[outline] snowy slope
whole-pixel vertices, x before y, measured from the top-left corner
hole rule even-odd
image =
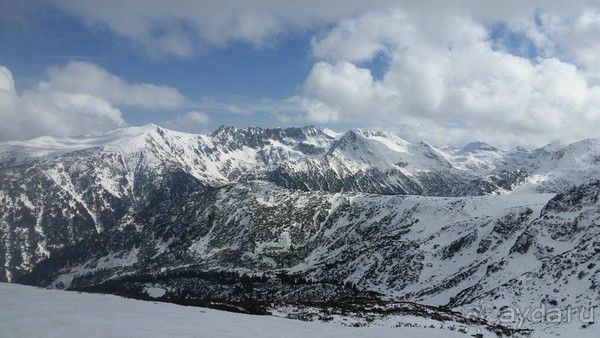
[[[545,332],[562,332],[568,328],[576,328],[578,333],[599,335],[600,327],[578,319],[581,312],[588,320],[591,313],[593,321],[598,322],[600,299],[598,291],[600,284],[600,233],[599,229],[600,213],[600,181],[594,182],[573,188],[553,198],[543,209],[540,217],[529,225],[512,247],[509,254],[489,269],[483,277],[463,292],[454,300],[453,305],[466,309],[472,307],[478,307],[487,318],[500,318],[506,306],[523,311],[527,309],[544,309],[543,314],[551,314],[552,310],[561,312],[560,323],[529,317],[525,321],[525,326],[536,327]],[[568,320],[567,312],[569,308],[576,311],[572,320]],[[498,276],[510,276],[511,278],[498,279]]]
[[[147,302],[106,295],[100,295],[40,289],[12,284],[0,283],[0,309],[0,336],[8,338],[17,337],[164,337],[297,337],[407,337],[416,338],[439,337],[467,337],[466,335],[448,330],[414,327],[389,328],[381,327],[354,328],[319,322],[307,322],[264,316],[245,315],[203,308],[188,307],[164,303]]]
[[[536,151],[531,158],[529,166],[529,174],[526,180],[514,188],[515,192],[556,191],[567,189],[573,186],[585,183],[591,180],[600,177],[600,141],[595,139],[589,139],[570,144],[565,146],[551,145]]]

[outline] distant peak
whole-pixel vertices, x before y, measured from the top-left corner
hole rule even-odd
[[[578,142],[575,142],[571,145],[576,145],[593,146],[598,146],[596,145],[600,144],[600,140],[593,138],[587,138],[589,139],[585,139]]]
[[[539,149],[541,150],[549,152],[553,152],[558,150],[563,147],[564,147],[564,144],[562,142],[558,141],[554,141],[550,143]]]
[[[468,144],[458,151],[459,154],[464,154],[471,153],[479,151],[498,151],[499,149],[490,145],[484,142],[478,141],[477,142],[473,142]]]
[[[367,137],[363,131],[362,129],[351,129],[344,133],[340,139],[340,141],[345,142],[355,142],[362,139],[366,139]]]
[[[589,138],[566,145],[556,142],[548,145],[541,149],[543,149],[549,152],[555,152],[559,151],[568,152],[580,152],[597,151],[600,146],[600,140],[591,138]]]

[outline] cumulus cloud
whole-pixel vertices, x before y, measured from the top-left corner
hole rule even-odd
[[[50,90],[54,91],[82,93],[92,95],[112,103],[120,107],[138,107],[148,109],[171,109],[179,107],[185,102],[185,98],[177,89],[167,86],[144,83],[137,83],[131,84],[93,63],[77,61],[72,61],[61,67],[51,67],[48,73],[48,79],[42,81],[37,85],[40,91]]]
[[[92,131],[104,130],[119,126],[126,125],[120,110],[112,106],[106,101],[88,94],[76,93],[56,92],[48,90],[27,90],[19,96],[15,90],[11,72],[6,67],[0,67],[0,118],[2,122],[0,126],[0,140],[21,139],[50,134],[55,135],[69,135]]]
[[[12,74],[8,68],[0,66],[0,107],[5,107],[11,104],[11,102],[14,96],[15,91],[15,87],[14,80]]]
[[[304,84],[303,103],[309,119],[325,122],[347,121],[402,126],[406,130],[421,134],[428,130],[426,138],[443,144],[450,141],[461,142],[479,136],[487,141],[503,144],[529,144],[538,145],[556,138],[573,139],[595,136],[600,124],[600,88],[589,81],[586,73],[575,65],[552,56],[532,60],[495,48],[488,29],[470,16],[462,14],[424,17],[414,17],[401,10],[384,12],[372,12],[341,22],[327,34],[312,41],[314,56],[322,60],[314,65]],[[389,63],[381,79],[374,78],[370,69],[363,64],[382,54]]]
[[[223,47],[232,42],[246,43],[258,48],[271,45],[280,35],[293,30],[317,32],[311,44],[314,65],[303,84],[300,95],[284,102],[272,103],[221,105],[217,109],[230,113],[261,112],[267,109],[281,121],[297,121],[301,118],[324,123],[366,124],[391,126],[439,143],[462,142],[478,138],[497,143],[538,145],[553,139],[577,139],[594,136],[598,126],[598,81],[600,77],[600,46],[597,37],[600,32],[600,13],[594,0],[553,1],[531,0],[485,1],[334,0],[325,2],[313,0],[297,3],[275,0],[252,2],[239,0],[202,1],[130,0],[101,2],[66,0],[46,1],[47,5],[81,20],[92,27],[100,27],[128,39],[152,55],[167,55],[190,57],[207,48]],[[92,95],[116,106],[142,106],[146,99],[128,85],[90,67],[80,65],[68,68],[85,68],[92,78],[112,85],[74,84],[51,73],[46,81],[49,87],[62,88],[68,92],[80,85],[78,93]],[[182,99],[175,90],[170,92],[151,86],[162,107],[177,105]],[[511,43],[523,43],[526,47],[533,46],[535,52],[519,51]],[[373,71],[372,63],[384,60],[383,74]],[[507,30],[506,41],[497,41],[498,26]],[[63,67],[57,71],[68,78],[70,70]],[[10,8],[2,12],[14,17],[15,8]],[[151,92],[149,87],[135,86],[143,93]],[[119,95],[122,91],[113,88],[125,88],[131,95]],[[42,82],[34,91],[44,91]],[[298,101],[304,111],[298,114]]]
[[[126,125],[120,107],[146,108],[151,107],[173,108],[184,102],[182,95],[173,88],[143,84],[130,84],[94,64],[78,62],[72,62],[62,67],[52,67],[45,78],[32,87],[18,93],[15,89],[15,82],[12,74],[8,68],[0,66],[0,136],[0,140],[23,139],[44,135],[53,135],[64,136],[104,130]]]
[[[264,1],[259,3],[244,1],[189,1],[176,3],[172,1],[156,0],[152,1],[136,0],[99,2],[64,0],[49,2],[53,6],[79,17],[92,26],[100,25],[108,28],[115,33],[131,40],[152,55],[171,55],[179,57],[189,57],[207,47],[223,46],[232,41],[238,41],[261,47],[273,40],[275,36],[288,28],[303,28],[338,15],[335,11],[321,14],[315,6],[308,7],[304,10],[294,11],[294,4],[278,1]]]
[[[562,13],[540,13],[525,20],[519,21],[514,23],[514,29],[520,30],[526,34],[540,51],[546,54],[553,55],[560,55],[565,58],[583,68],[594,73],[594,77],[600,75],[600,42],[597,37],[600,35],[600,11],[588,8],[586,8],[573,15],[565,15]]]
[[[45,0],[48,5],[81,19],[91,26],[105,27],[118,35],[128,38],[152,55],[172,55],[180,57],[190,57],[195,53],[208,47],[219,47],[231,42],[243,42],[258,47],[269,45],[281,34],[291,30],[309,30],[329,25],[341,19],[354,16],[369,10],[387,10],[393,7],[401,7],[417,16],[428,15],[432,13],[469,13],[477,18],[488,22],[499,21],[521,21],[537,11],[567,15],[588,7],[593,8],[593,0],[550,1],[537,0],[481,1],[460,0],[449,1],[375,0],[331,0],[327,1],[309,0],[298,2],[274,0],[252,1],[240,0],[198,1],[138,0],[81,1],[77,0]],[[17,10],[9,8],[7,17],[14,17]]]

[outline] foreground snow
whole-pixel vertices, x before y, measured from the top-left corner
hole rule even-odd
[[[149,337],[184,336],[207,337],[407,337],[415,338],[426,337],[467,337],[458,333],[433,329],[415,328],[383,328],[379,327],[353,328],[317,322],[305,322],[272,317],[247,315],[202,308],[180,306],[171,304],[140,301],[109,295],[89,294],[42,289],[14,284],[0,283],[0,337],[104,337],[108,336]]]

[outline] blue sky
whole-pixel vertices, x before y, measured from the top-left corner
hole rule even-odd
[[[238,0],[202,1],[131,0],[119,1],[34,0],[29,2],[8,0],[0,4],[0,114],[5,123],[0,128],[0,141],[51,134],[64,136],[153,122],[184,131],[207,132],[222,124],[233,125],[285,126],[314,124],[342,131],[356,126],[390,130],[410,140],[422,140],[441,145],[456,145],[479,139],[502,146],[526,145],[535,146],[556,140],[569,141],[595,136],[600,124],[600,66],[600,11],[593,1],[576,1],[566,4],[529,0],[512,3],[458,1],[446,3],[379,0],[375,1],[347,0],[288,2],[269,0],[251,2]]]
[[[91,62],[131,82],[142,82],[166,85],[176,88],[185,96],[198,102],[207,97],[226,104],[234,104],[257,100],[262,98],[283,99],[296,95],[299,87],[311,68],[310,39],[314,32],[308,31],[294,31],[279,37],[269,47],[259,48],[243,42],[233,42],[222,48],[211,48],[191,58],[178,58],[167,55],[153,56],[143,52],[132,42],[115,34],[103,27],[90,27],[70,15],[55,10],[35,17],[37,20],[18,23],[0,22],[0,64],[9,68],[16,80],[17,90],[27,88],[39,78],[48,67],[62,64],[75,60]],[[185,112],[190,107],[182,107],[178,109],[148,112],[143,110],[130,109],[122,111],[126,120],[133,125],[165,121],[175,114]],[[248,118],[216,109],[204,108],[212,118],[211,127],[223,124],[247,124],[278,125],[268,117],[254,116]]]

